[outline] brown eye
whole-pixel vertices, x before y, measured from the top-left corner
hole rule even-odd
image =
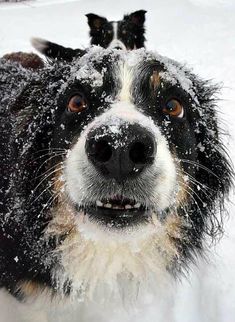
[[[79,94],[72,96],[69,101],[67,107],[70,112],[74,112],[78,113],[82,111],[87,108],[87,102],[83,95]]]
[[[183,118],[184,114],[184,110],[182,105],[179,101],[175,99],[172,99],[168,101],[163,109],[163,111],[164,113],[169,115],[173,117],[182,118]]]

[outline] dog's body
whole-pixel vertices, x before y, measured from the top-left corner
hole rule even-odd
[[[206,233],[215,234],[219,228],[216,215],[223,210],[223,202],[231,184],[231,170],[220,139],[213,95],[217,89],[199,79],[178,63],[158,55],[141,50],[129,52],[103,49],[95,47],[83,52],[71,51],[67,62],[67,51],[60,46],[60,59],[35,70],[23,68],[19,63],[4,59],[0,61],[1,137],[1,214],[0,285],[22,302],[39,301],[50,303],[85,302],[115,302],[118,297],[130,302],[144,290],[154,289],[161,292],[164,281],[179,275],[203,249],[203,240]],[[48,42],[37,41],[37,47],[46,52]]]
[[[108,48],[125,49],[129,50],[138,49],[144,47],[145,37],[145,28],[144,26],[146,10],[139,10],[124,16],[122,20],[118,21],[108,21],[106,18],[90,13],[86,15],[88,19],[88,24],[90,28],[91,45],[98,45],[104,48]]]

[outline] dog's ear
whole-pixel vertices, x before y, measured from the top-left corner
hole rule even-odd
[[[32,38],[31,41],[32,46],[37,50],[44,55],[49,58],[67,61],[69,62],[73,60],[73,58],[82,56],[85,52],[84,50],[68,48],[69,47],[64,47],[55,43],[42,39],[38,38]]]
[[[2,58],[6,60],[19,63],[21,66],[27,69],[35,70],[40,69],[44,67],[44,63],[42,59],[37,55],[33,53],[17,52],[12,52],[14,53],[5,54]]]
[[[89,13],[90,14],[86,14],[86,16],[88,19],[88,25],[89,25],[91,29],[99,30],[103,25],[104,24],[107,22],[107,19],[103,17],[99,16],[95,14]]]
[[[143,10],[140,10],[136,11],[124,17],[124,19],[126,19],[130,21],[134,24],[140,27],[143,26],[143,25],[145,21],[145,13],[148,11]]]

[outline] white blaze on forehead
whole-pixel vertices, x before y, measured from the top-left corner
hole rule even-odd
[[[118,38],[118,22],[114,22],[112,23],[113,29],[113,40],[119,39]]]
[[[118,96],[118,99],[121,101],[127,101],[127,102],[131,101],[131,88],[133,81],[133,68],[127,65],[128,64],[124,62],[120,67],[119,73],[120,77],[121,85],[121,90]]]
[[[115,49],[119,48],[125,50],[126,50],[126,47],[124,43],[119,39],[118,38],[118,22],[112,22],[113,30],[113,38],[111,42],[108,47],[111,48],[117,48]]]
[[[133,81],[135,77],[138,77],[138,71],[139,73],[138,65],[142,62],[151,59],[149,55],[146,53],[145,49],[141,49],[133,51],[127,52],[123,55],[123,60],[119,65],[118,73],[117,73],[119,78],[121,82],[121,89],[117,98],[121,101],[131,101],[131,93]]]

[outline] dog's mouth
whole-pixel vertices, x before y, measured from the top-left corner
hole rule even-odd
[[[116,197],[102,199],[90,204],[86,206],[78,206],[76,207],[78,211],[82,211],[92,220],[96,221],[100,224],[115,228],[123,228],[128,226],[132,226],[138,224],[142,224],[147,222],[149,218],[149,209],[145,206],[139,202],[135,200],[120,196],[114,196]]]
[[[132,199],[116,196],[116,197],[109,199],[96,200],[96,207],[99,208],[114,210],[114,214],[116,210],[128,210],[128,211],[132,210],[137,210],[141,208],[142,206],[140,202],[136,202],[135,200],[130,200]]]

